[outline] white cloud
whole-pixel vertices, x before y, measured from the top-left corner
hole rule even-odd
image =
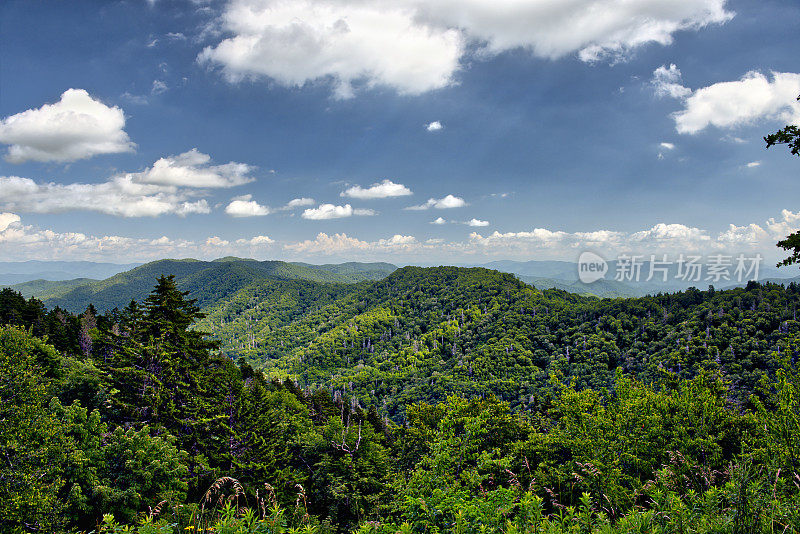
[[[318,234],[314,240],[307,240],[286,245],[285,248],[292,251],[306,253],[322,253],[331,254],[355,250],[362,250],[369,249],[370,243],[358,239],[350,237],[343,233],[330,236],[322,232]]]
[[[331,204],[322,204],[317,208],[311,208],[304,210],[302,217],[311,220],[323,220],[349,217],[354,215],[359,216],[370,216],[378,214],[374,210],[368,209],[353,209],[351,205],[340,206]]]
[[[675,145],[673,143],[665,142],[661,142],[660,145],[661,148],[666,150],[670,150],[670,151],[675,149]]]
[[[243,245],[256,246],[270,245],[275,241],[268,236],[263,235],[259,235],[253,237],[249,239],[240,239],[236,240],[236,244]]]
[[[315,202],[313,198],[301,197],[303,198],[297,198],[293,199],[286,204],[286,209],[293,209],[299,207],[303,207],[313,205]]]
[[[357,208],[353,210],[353,215],[360,216],[374,216],[378,214],[378,212],[372,209]]]
[[[775,218],[771,218],[766,221],[765,230],[776,237],[784,237],[796,231],[800,228],[800,212],[794,213],[789,210],[784,209],[781,214],[782,218],[781,220],[776,220]]]
[[[723,141],[730,142],[736,144],[743,144],[747,143],[747,141],[739,137],[734,136],[730,134],[727,134],[720,139]]]
[[[451,85],[463,62],[521,48],[538,57],[553,59],[576,53],[582,61],[619,60],[640,46],[651,43],[669,45],[677,31],[699,29],[710,24],[727,22],[733,15],[725,10],[726,0],[672,0],[666,3],[647,0],[468,0],[388,0],[372,3],[361,0],[230,0],[218,24],[231,35],[214,46],[207,47],[198,57],[199,62],[221,66],[229,81],[237,81],[243,78],[266,77],[285,86],[298,87],[310,82],[329,81],[334,84],[336,95],[341,98],[353,96],[356,87],[389,87],[402,94],[417,94]]]
[[[138,183],[199,188],[228,188],[252,182],[256,179],[248,175],[253,169],[248,164],[232,162],[221,165],[210,165],[211,157],[194,148],[180,155],[161,158],[154,163],[152,167],[141,173],[136,173],[132,175]]]
[[[732,254],[756,252],[777,257],[774,242],[800,229],[800,214],[785,209],[778,218],[772,218],[761,224],[730,225],[718,233],[681,224],[659,223],[641,231],[627,232],[600,229],[581,232],[570,232],[542,228],[484,235],[473,231],[465,241],[447,241],[440,238],[418,241],[414,236],[399,234],[370,241],[343,234],[318,234],[314,239],[296,242],[275,240],[263,235],[235,239],[213,236],[197,241],[182,240],[163,236],[156,238],[138,238],[118,236],[94,236],[76,232],[62,232],[26,225],[13,213],[0,213],[0,248],[4,259],[90,259],[102,261],[139,261],[168,257],[214,258],[226,255],[253,256],[273,247],[277,247],[289,254],[310,259],[321,256],[339,255],[348,258],[396,260],[400,258],[415,258],[419,261],[453,261],[457,258],[538,258],[574,260],[580,252],[588,249],[600,252],[608,259],[623,253],[644,255],[665,253],[675,257],[680,253],[704,255],[723,253]]]
[[[447,26],[462,28],[470,39],[483,43],[485,53],[497,53],[517,48],[524,48],[536,56],[554,59],[575,53],[584,61],[593,61],[606,57],[619,57],[640,46],[651,43],[670,45],[673,33],[683,30],[696,30],[712,23],[722,23],[734,16],[724,10],[726,0],[687,0],[664,2],[644,0],[574,0],[567,2],[559,0],[442,0],[435,2],[414,0],[409,3],[418,7],[420,19]]]
[[[716,234],[704,229],[678,224],[659,223],[648,229],[634,232],[623,232],[604,230],[571,233],[540,228],[528,231],[503,233],[495,232],[487,236],[472,232],[467,244],[449,244],[451,248],[472,254],[480,252],[497,256],[505,255],[521,257],[541,252],[546,257],[569,257],[572,251],[591,249],[601,250],[608,255],[627,253],[641,254],[660,253],[678,254],[685,253],[704,255],[723,252],[738,253],[754,251],[772,253],[775,241],[800,229],[800,213],[783,210],[781,219],[770,218],[763,226],[755,223],[739,226],[732,224],[725,230]]]
[[[426,130],[430,132],[438,131],[443,129],[443,126],[440,121],[433,121],[426,125]]]
[[[467,206],[467,203],[462,198],[449,194],[448,195],[440,199],[431,198],[425,203],[421,205],[407,207],[406,210],[426,210],[431,208],[440,209],[444,209],[457,208]]]
[[[154,80],[152,84],[151,94],[156,95],[162,94],[166,92],[169,88],[165,82],[158,80]]]
[[[395,234],[395,235],[388,239],[382,239],[378,241],[378,246],[387,246],[392,247],[397,246],[412,245],[418,242],[414,236],[408,236],[399,234]]]
[[[728,230],[721,233],[718,238],[720,242],[729,244],[735,247],[750,246],[757,246],[770,238],[769,234],[759,224],[751,223],[750,225],[738,226],[730,224]]]
[[[19,222],[21,219],[19,216],[13,213],[3,212],[5,213],[0,213],[0,232],[5,230],[13,223]]]
[[[208,238],[207,237],[205,244],[210,247],[227,247],[230,243],[229,241],[222,239],[217,236],[213,236]]]
[[[429,223],[432,224],[439,225],[443,225],[447,222],[443,217],[439,217]]]
[[[683,98],[688,96],[692,93],[691,89],[684,87],[681,83],[682,74],[675,64],[670,64],[669,67],[665,66],[661,66],[654,71],[651,83],[654,87],[656,95],[660,97]]]
[[[252,200],[252,195],[243,195],[243,196],[235,198],[226,206],[225,211],[228,215],[238,218],[246,217],[263,216],[268,215],[270,212],[269,208],[261,205],[257,202]]]
[[[450,85],[463,50],[462,35],[456,30],[429,26],[416,19],[414,11],[400,2],[369,3],[358,1],[293,0],[289,1],[255,0],[232,0],[228,4],[222,17],[222,26],[233,35],[214,46],[206,47],[197,58],[202,63],[220,65],[230,81],[251,77],[266,76],[285,86],[298,87],[310,82],[327,79],[333,80],[337,97],[346,98],[353,95],[354,85],[363,84],[368,87],[389,86],[403,94],[416,94]]]
[[[194,202],[183,202],[178,205],[174,211],[174,213],[180,216],[185,216],[189,214],[207,214],[211,212],[211,209],[206,199],[201,199]]]
[[[113,178],[107,182],[96,184],[72,183],[74,184],[37,183],[32,180],[13,176],[7,177],[0,176],[0,207],[19,212],[46,213],[59,213],[71,211],[93,211],[106,214],[127,217],[153,217],[169,213],[185,214],[197,210],[198,204],[187,202],[187,194],[180,192],[176,189],[135,182],[131,175],[122,175]]]
[[[381,182],[372,184],[369,188],[362,188],[359,184],[349,188],[340,194],[340,196],[362,199],[373,199],[406,196],[413,194],[405,185],[395,183],[388,179],[386,179]]]
[[[490,225],[489,221],[481,220],[475,219],[477,218],[472,218],[472,219],[466,222],[467,225],[473,227],[483,227],[488,226]]]
[[[329,255],[345,253],[388,252],[408,251],[418,249],[420,244],[414,236],[395,234],[390,238],[369,242],[358,239],[343,233],[330,236],[321,232],[312,240],[286,244],[283,248],[289,251],[306,254],[318,254]]]
[[[126,91],[119,97],[122,99],[132,104],[139,105],[147,105],[149,101],[147,96],[141,95],[135,95],[130,93]]]
[[[0,208],[17,212],[48,213],[59,213],[71,211],[90,211],[125,217],[152,217],[168,214],[183,216],[190,214],[208,214],[211,210],[206,199],[199,198],[204,194],[195,188],[230,187],[253,181],[248,175],[250,167],[244,164],[232,162],[228,164],[215,166],[209,164],[210,157],[194,149],[183,154],[160,159],[143,172],[119,174],[101,183],[39,183],[27,178],[12,176],[0,176]]]
[[[695,134],[710,126],[714,126],[724,129],[750,124],[759,120],[771,120],[786,124],[800,124],[800,103],[795,100],[800,91],[800,74],[772,72],[771,79],[761,73],[752,71],[736,81],[722,82],[698,89],[693,92],[685,88],[687,92],[681,94],[678,90],[673,96],[683,99],[684,109],[673,114],[677,132],[683,134]]]
[[[750,168],[754,168],[760,166],[762,162],[758,161],[751,161],[746,164],[746,167]]]
[[[84,89],[69,89],[62,94],[59,102],[28,110],[5,118],[0,121],[0,143],[9,145],[5,159],[13,164],[28,161],[54,161],[65,162],[88,158],[101,154],[132,152],[135,147],[124,130],[125,118],[123,111],[118,107],[109,107],[94,99]]]
[[[228,255],[246,256],[251,257],[262,252],[275,242],[264,234],[232,241],[215,236],[197,242],[163,236],[156,238],[139,238],[111,235],[89,235],[78,232],[61,232],[23,224],[19,217],[13,214],[0,214],[0,248],[4,260],[28,260],[32,259],[51,260],[142,261],[167,258],[184,258],[189,257],[210,259]]]

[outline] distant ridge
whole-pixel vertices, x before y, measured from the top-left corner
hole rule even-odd
[[[138,267],[142,263],[129,263],[123,264],[81,261],[50,261],[31,260],[20,262],[0,262],[0,285],[10,285],[39,280],[58,281],[71,280],[79,278],[104,279],[119,273]]]
[[[191,297],[197,299],[199,306],[206,307],[255,282],[266,279],[281,280],[300,280],[322,283],[354,283],[369,280],[380,280],[398,268],[390,264],[361,264],[357,263],[317,266],[279,261],[265,261],[228,257],[212,261],[189,259],[174,260],[167,259],[151,262],[101,280],[54,282],[41,281],[22,287],[15,287],[41,299],[50,308],[58,306],[73,312],[81,312],[91,303],[101,312],[124,307],[132,300],[142,301],[149,293],[159,276],[174,275],[179,288],[190,293]]]

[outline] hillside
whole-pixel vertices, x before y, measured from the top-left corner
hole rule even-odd
[[[51,280],[39,279],[12,285],[7,287],[19,292],[27,298],[33,297],[43,300],[60,297],[75,288],[91,284],[98,281],[90,278],[75,278],[77,279],[55,281]]]
[[[376,403],[396,418],[410,402],[443,400],[448,394],[473,395],[495,394],[515,406],[526,407],[532,398],[547,391],[549,378],[553,373],[580,388],[610,388],[617,368],[650,383],[659,381],[666,369],[688,379],[704,370],[719,369],[730,377],[737,389],[751,391],[763,370],[772,367],[800,328],[794,314],[800,299],[799,286],[751,285],[726,291],[701,291],[693,289],[674,294],[626,299],[601,299],[577,295],[554,289],[538,290],[505,273],[478,268],[427,268],[405,267],[376,283],[327,290],[317,300],[312,285],[305,294],[280,292],[269,295],[242,291],[234,299],[218,303],[199,326],[221,341],[224,352],[234,358],[241,357],[277,376],[290,376],[311,387],[323,386],[357,396],[364,405]]]
[[[336,266],[319,267],[303,264],[295,264],[279,261],[261,261],[233,258],[225,258],[215,261],[181,260],[162,260],[149,263],[103,280],[86,283],[65,291],[58,290],[59,284],[48,287],[49,294],[43,295],[42,299],[48,307],[59,307],[76,312],[84,310],[91,303],[100,311],[122,308],[132,300],[141,300],[146,296],[159,276],[175,275],[178,287],[182,290],[190,292],[202,308],[212,305],[254,282],[266,279],[289,280],[303,280],[324,283],[353,283],[365,280],[376,280],[395,269],[389,264],[348,264],[337,271]]]
[[[382,280],[347,284],[267,277],[233,290],[254,269],[240,261],[222,261],[211,272],[185,261],[184,282],[208,289],[204,300],[232,290],[209,307],[206,319],[167,276],[138,304],[110,314],[48,312],[41,303],[8,289],[0,291],[0,325],[0,345],[1,437],[9,443],[0,471],[0,491],[11,504],[0,516],[0,524],[39,522],[44,532],[91,531],[103,520],[105,532],[169,533],[176,531],[258,532],[299,529],[311,533],[486,532],[620,533],[647,532],[798,532],[785,526],[800,524],[800,498],[795,467],[800,457],[800,376],[797,372],[800,287],[757,283],[725,291],[691,289],[681,293],[629,299],[600,299],[526,285],[513,275],[480,268],[401,268]],[[730,530],[731,524],[764,520],[764,529]],[[203,333],[212,328],[223,350]],[[228,507],[207,506],[209,496]],[[232,507],[237,499],[250,510]],[[244,360],[265,368],[261,374]]]
[[[641,278],[637,280],[616,280],[617,261],[608,261],[608,273],[603,279],[588,284],[578,281],[578,264],[573,262],[532,260],[524,262],[516,261],[496,261],[477,266],[515,274],[523,281],[542,289],[555,288],[583,295],[594,295],[602,298],[625,297],[635,297],[684,291],[690,287],[705,287],[708,282],[682,280],[678,272],[678,267],[675,262],[668,266],[666,281],[656,275],[649,282],[650,262],[645,260],[640,265]],[[758,281],[775,283],[787,285],[799,278],[793,269],[778,269],[771,265],[761,264],[757,276]],[[747,284],[748,280],[737,283],[733,280],[723,280],[715,284],[719,288],[741,287]],[[708,269],[705,263],[703,273]]]

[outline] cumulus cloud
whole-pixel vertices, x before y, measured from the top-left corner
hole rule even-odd
[[[182,202],[178,204],[174,210],[174,213],[180,216],[185,216],[189,214],[207,214],[211,212],[211,209],[206,199],[201,199],[194,202]]]
[[[421,205],[407,207],[406,210],[425,210],[433,208],[438,209],[446,209],[457,208],[467,206],[467,203],[462,198],[449,194],[448,195],[440,199],[431,198],[425,203]]]
[[[355,250],[365,250],[369,248],[369,243],[356,238],[350,237],[343,233],[330,236],[328,234],[320,232],[314,240],[307,240],[286,245],[285,248],[292,251],[304,253],[325,253],[330,254]]]
[[[263,216],[268,215],[270,212],[269,208],[261,205],[257,202],[252,200],[252,195],[245,195],[235,198],[226,206],[225,211],[228,215],[238,218],[246,217]]]
[[[112,215],[127,217],[153,217],[170,213],[182,215],[189,213],[206,213],[210,211],[206,202],[188,202],[187,194],[176,189],[136,182],[131,175],[120,175],[104,183],[94,184],[74,183],[70,184],[46,183],[37,183],[30,179],[12,176],[0,177],[0,204],[2,208],[19,212],[40,213],[59,213],[71,211],[92,211]]]
[[[235,239],[213,236],[196,241],[168,238],[138,238],[118,236],[94,236],[76,232],[60,232],[27,225],[13,212],[0,213],[0,248],[5,259],[79,259],[143,261],[149,259],[169,257],[189,257],[214,258],[226,255],[254,256],[267,249],[275,251],[277,247],[289,254],[309,258],[325,255],[336,255],[367,260],[371,258],[395,259],[403,257],[423,259],[430,262],[432,258],[506,258],[531,258],[574,259],[580,252],[588,249],[600,251],[607,257],[622,254],[693,254],[708,256],[712,254],[763,253],[773,250],[775,241],[800,229],[800,214],[785,209],[779,217],[769,219],[763,224],[730,225],[718,233],[681,224],[659,223],[640,231],[626,232],[601,229],[577,232],[540,228],[484,235],[474,231],[463,241],[449,241],[439,238],[420,241],[413,236],[398,233],[386,238],[365,240],[342,233],[330,235],[321,232],[313,239],[301,241],[277,241],[268,236],[260,235]]]
[[[252,171],[252,167],[243,163],[232,162],[221,165],[211,165],[211,157],[195,148],[179,155],[161,158],[154,163],[152,167],[141,173],[133,174],[137,182],[148,184],[200,188],[229,188],[249,183],[256,180],[248,174]]]
[[[754,168],[760,166],[762,162],[758,161],[751,161],[746,164],[746,167],[750,168]]]
[[[255,0],[232,0],[227,6],[221,20],[222,26],[232,35],[216,45],[207,47],[198,57],[200,62],[221,66],[229,80],[234,81],[249,77],[265,76],[285,86],[300,86],[316,80],[329,79],[333,81],[336,95],[341,98],[351,97],[357,84],[391,87],[403,94],[417,94],[449,85],[457,69],[463,48],[462,35],[454,29],[432,27],[416,19],[414,10],[399,3],[388,2],[376,4],[354,1],[295,0],[289,1]]]
[[[313,198],[301,197],[303,198],[296,198],[289,201],[285,207],[287,209],[292,209],[300,207],[310,206],[314,204],[315,202]]]
[[[350,217],[354,215],[359,216],[370,216],[378,214],[374,210],[368,209],[353,209],[351,205],[340,206],[331,204],[322,204],[317,208],[311,208],[304,210],[302,217],[306,219],[315,220],[321,220]]]
[[[340,196],[361,199],[373,199],[406,196],[411,195],[413,192],[404,185],[395,183],[388,179],[386,179],[381,182],[372,184],[369,188],[362,188],[359,184],[349,188],[341,193]]]
[[[661,142],[660,145],[661,148],[666,150],[670,150],[670,151],[675,149],[675,145],[673,143],[665,142]]]
[[[213,236],[208,238],[207,238],[205,242],[206,246],[213,247],[227,247],[230,243],[229,241],[222,239],[217,236]]]
[[[754,71],[749,72],[738,80],[718,83],[692,91],[680,84],[680,72],[674,64],[667,68],[663,66],[655,71],[652,82],[656,89],[656,94],[682,99],[684,108],[673,114],[677,132],[683,134],[695,134],[710,126],[715,126],[722,129],[732,128],[753,123],[759,120],[772,120],[790,124],[800,124],[800,103],[795,98],[800,91],[800,74],[772,72],[770,78],[762,73]]]
[[[62,232],[25,224],[16,214],[2,213],[0,217],[0,248],[3,252],[3,258],[10,260],[27,260],[34,259],[53,260],[144,261],[156,259],[189,257],[211,259],[227,255],[250,257],[261,254],[276,242],[268,236],[262,235],[232,240],[214,236],[194,241],[163,236],[156,238],[119,236],[115,235],[93,235],[70,231]]]
[[[414,236],[396,234],[387,239],[381,239],[370,242],[351,237],[344,233],[331,235],[321,232],[312,240],[307,240],[295,243],[286,244],[284,248],[289,251],[307,254],[324,254],[329,255],[334,254],[358,252],[400,251],[416,249],[419,244]]]
[[[432,23],[461,28],[471,40],[483,43],[483,53],[497,53],[517,48],[526,49],[536,56],[554,59],[578,52],[580,60],[593,61],[608,57],[617,58],[640,46],[651,43],[670,45],[674,33],[683,30],[696,30],[710,24],[727,22],[733,15],[725,9],[726,0],[686,0],[666,3],[643,0],[577,0],[566,2],[547,0],[505,1],[499,2],[488,0],[446,0],[435,2],[416,0],[409,3],[416,5],[421,18]]]
[[[250,167],[244,164],[232,162],[224,165],[210,165],[210,157],[194,149],[183,154],[159,159],[152,167],[140,172],[116,175],[101,183],[78,183],[62,184],[53,182],[39,183],[27,178],[12,176],[0,176],[0,208],[18,212],[49,213],[59,213],[71,211],[90,211],[125,217],[152,217],[168,214],[185,215],[210,213],[211,209],[197,188],[230,187],[253,181],[248,174]]]
[[[166,237],[156,239],[127,237],[111,235],[94,236],[78,232],[59,232],[23,224],[20,218],[16,216],[5,228],[0,221],[0,247],[3,251],[4,258],[25,260],[36,259],[66,259],[119,261],[123,260],[138,261],[179,255],[191,249],[195,256],[202,252],[202,248],[183,240],[171,240]]]
[[[162,94],[166,92],[169,88],[166,83],[160,80],[154,80],[152,84],[151,90],[151,94],[156,95]]]
[[[529,258],[533,255],[543,258],[574,259],[580,252],[588,249],[601,251],[609,257],[621,254],[667,254],[676,257],[680,254],[693,254],[703,256],[724,253],[730,254],[771,251],[776,240],[800,228],[800,214],[785,210],[779,219],[770,219],[763,225],[753,223],[740,226],[732,224],[726,229],[717,233],[704,229],[676,223],[659,223],[643,230],[628,232],[601,229],[581,232],[571,232],[542,228],[503,233],[496,231],[485,236],[473,230],[465,241],[447,241],[440,238],[419,242],[415,237],[398,234],[390,238],[368,241],[344,234],[318,234],[316,239],[284,244],[284,250],[303,255],[336,255],[361,258],[396,257],[403,255],[420,258],[443,257],[482,257],[495,258],[506,257]]]
[[[0,121],[0,142],[9,146],[5,159],[12,163],[21,163],[29,160],[66,162],[89,158],[95,155],[128,152],[133,151],[135,147],[124,130],[125,118],[123,111],[118,107],[110,107],[93,98],[84,89],[69,89],[62,94],[59,102],[28,110],[5,118]]]
[[[253,237],[249,239],[237,239],[236,244],[240,245],[259,246],[268,245],[274,243],[274,240],[267,236],[263,235],[259,235]]]
[[[670,64],[669,67],[665,66],[661,66],[654,71],[651,83],[653,85],[656,95],[660,97],[683,98],[688,96],[692,93],[691,89],[685,87],[681,84],[682,78],[682,74],[675,64]]]
[[[368,3],[361,0],[230,0],[217,24],[229,35],[216,45],[205,48],[197,58],[202,63],[219,66],[230,81],[263,76],[290,88],[323,80],[333,82],[335,94],[341,98],[352,97],[356,87],[389,87],[402,94],[417,94],[451,85],[464,60],[483,58],[514,49],[524,49],[534,56],[553,59],[576,53],[582,61],[623,58],[633,50],[648,43],[671,44],[674,33],[726,22],[734,15],[725,9],[726,0],[686,0],[664,3],[645,0],[574,0],[566,3],[552,0],[495,1],[487,0],[387,0],[377,3]]]
[[[437,217],[435,220],[431,221],[430,225],[431,224],[438,225],[442,225],[446,224],[447,220],[442,217]]]
[[[764,230],[777,237],[784,237],[796,231],[800,228],[800,212],[794,213],[789,210],[783,209],[781,215],[781,219],[770,218],[766,222]]]
[[[426,130],[430,132],[438,131],[443,129],[443,126],[440,121],[435,121],[428,123],[426,126]]]
[[[22,219],[17,215],[13,213],[5,212],[0,214],[0,231],[4,231],[13,223],[19,222]]]
[[[465,223],[469,226],[476,227],[482,227],[489,226],[489,221],[481,220],[474,218],[473,218]]]
[[[800,213],[783,210],[780,219],[771,218],[763,225],[752,223],[740,226],[732,224],[725,230],[715,234],[707,230],[680,224],[659,223],[647,229],[633,232],[623,232],[604,230],[585,232],[554,231],[542,228],[527,231],[503,233],[495,232],[487,236],[474,232],[470,235],[468,244],[462,245],[462,250],[489,252],[522,256],[539,252],[560,252],[563,258],[564,252],[592,249],[602,250],[608,254],[631,253],[641,254],[654,253],[668,253],[672,254],[689,253],[704,255],[725,252],[731,253],[771,251],[776,240],[800,229]]]

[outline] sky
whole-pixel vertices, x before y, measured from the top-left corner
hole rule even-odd
[[[131,262],[167,258],[210,259],[225,256],[312,261],[389,261],[398,264],[478,263],[495,260],[572,260],[588,249],[610,260],[620,254],[761,254],[772,263],[781,257],[775,241],[800,228],[800,161],[781,146],[766,150],[763,136],[800,121],[800,3],[787,0],[424,0],[28,1],[5,0],[0,13],[0,261],[43,259]]]

